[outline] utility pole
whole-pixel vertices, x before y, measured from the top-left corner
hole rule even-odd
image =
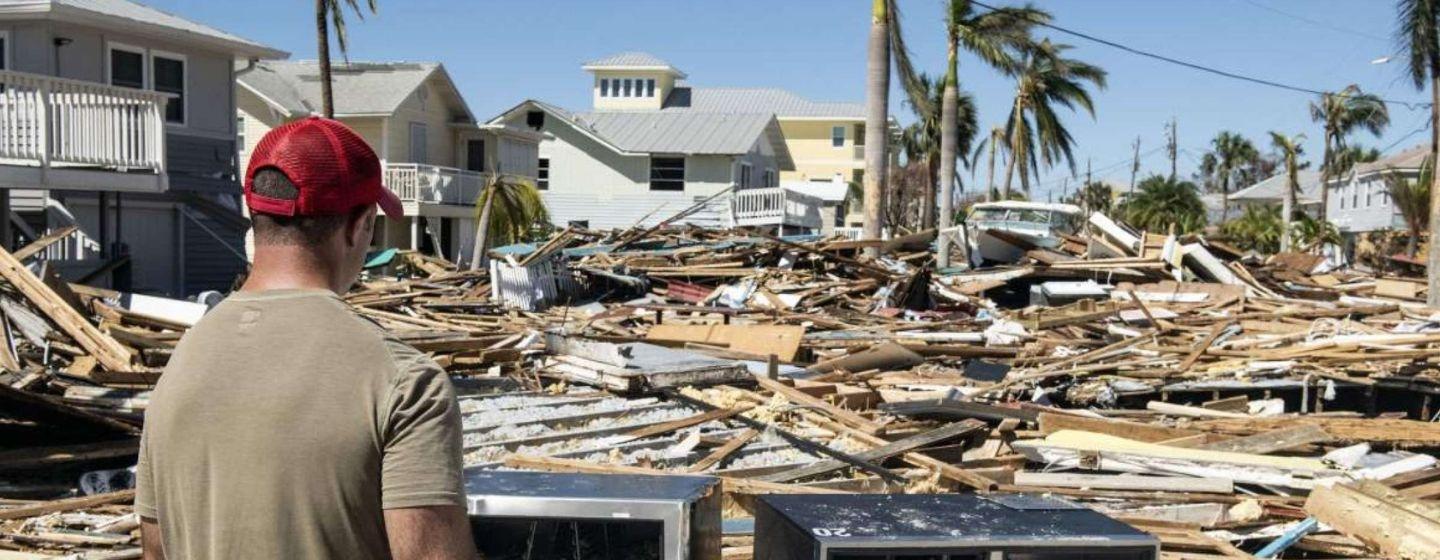
[[[1138,134],[1133,145],[1134,155],[1131,178],[1129,188],[1129,193],[1133,195],[1139,168],[1139,153],[1141,142],[1141,138]]]
[[[1177,177],[1177,164],[1176,166],[1177,157],[1176,119],[1172,117],[1168,132],[1168,152],[1171,164],[1171,171],[1170,178],[1174,181]]]

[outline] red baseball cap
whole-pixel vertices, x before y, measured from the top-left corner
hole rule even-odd
[[[396,194],[382,184],[380,163],[376,155],[358,134],[339,121],[318,117],[309,117],[279,126],[265,135],[252,153],[244,181],[244,193],[247,204],[252,212],[286,216],[307,216],[343,214],[363,204],[377,204],[391,218],[403,218],[403,208]],[[253,192],[256,171],[272,167],[283,173],[298,189],[298,197],[293,200],[269,197]]]

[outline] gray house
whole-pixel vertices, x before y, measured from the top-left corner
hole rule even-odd
[[[72,225],[80,228],[40,255],[69,277],[126,290],[181,296],[228,287],[245,265],[243,238],[248,222],[242,217],[238,181],[234,79],[236,62],[287,57],[287,53],[128,0],[0,0],[0,141],[0,215],[8,218],[0,229],[0,241],[10,248]]]

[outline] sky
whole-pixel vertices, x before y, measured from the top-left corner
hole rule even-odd
[[[349,13],[350,59],[369,61],[442,61],[478,118],[483,120],[531,97],[581,111],[590,108],[589,76],[579,67],[586,61],[622,51],[649,51],[687,72],[693,86],[782,87],[814,100],[863,102],[869,0],[378,0],[379,12],[360,20]],[[1334,91],[1353,83],[1393,101],[1424,102],[1429,94],[1413,88],[1399,56],[1385,64],[1371,62],[1395,54],[1393,0],[1034,0],[1034,4],[1052,13],[1056,25],[1173,58],[1309,89]],[[1141,175],[1169,172],[1164,130],[1171,118],[1177,121],[1180,176],[1194,173],[1212,138],[1222,129],[1242,133],[1264,152],[1271,151],[1269,131],[1305,135],[1305,159],[1318,162],[1323,151],[1321,126],[1311,121],[1308,106],[1317,96],[1238,81],[1146,58],[1053,31],[1040,30],[1055,41],[1076,45],[1070,55],[1106,69],[1108,87],[1095,93],[1096,114],[1065,113],[1063,118],[1075,138],[1076,173],[1083,178],[1088,161],[1095,177],[1129,185],[1133,142],[1140,137]],[[140,0],[148,4],[291,53],[293,59],[315,59],[313,2],[298,0]],[[917,68],[934,74],[943,73],[945,50],[941,0],[900,0],[903,28]],[[1013,99],[1014,82],[966,55],[961,58],[960,86],[976,97],[982,131],[1002,123]],[[1360,133],[1350,143],[1386,149],[1388,155],[1427,140],[1428,107],[1390,104],[1391,127],[1379,138]],[[1067,166],[1046,170],[1034,197],[1059,196],[1076,182]],[[891,111],[903,124],[914,120],[898,89],[891,94]]]

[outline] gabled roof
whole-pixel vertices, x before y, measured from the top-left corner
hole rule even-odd
[[[1375,172],[1387,171],[1392,169],[1405,170],[1418,170],[1431,151],[1427,143],[1422,143],[1402,151],[1391,156],[1385,157],[1374,162],[1367,163],[1356,166],[1355,171],[1356,175],[1363,175]]]
[[[441,81],[442,89],[450,94],[452,104],[460,109],[466,122],[474,122],[474,118],[443,66],[435,62],[412,63],[408,62],[353,62],[332,66],[332,83],[336,116],[385,115],[393,113],[415,90],[433,78]],[[322,106],[319,67],[316,61],[264,61],[237,75],[237,82],[289,117],[305,116],[320,111]]]
[[[1229,195],[1229,200],[1233,202],[1253,202],[1282,203],[1288,178],[1287,174],[1282,172]],[[1302,169],[1297,172],[1300,192],[1296,202],[1301,205],[1318,204],[1320,200],[1319,190],[1320,180],[1320,172]]]
[[[629,51],[600,58],[585,63],[582,68],[589,71],[602,70],[663,70],[681,78],[685,78],[685,73],[661,58],[645,52]]]
[[[838,118],[863,120],[865,116],[863,103],[824,102],[811,101],[789,91],[775,88],[730,88],[726,87],[706,88],[682,86],[672,90],[665,100],[662,110],[688,110],[718,113],[753,112],[773,113],[781,118],[804,117]]]
[[[0,17],[51,19],[133,32],[151,36],[158,36],[175,41],[195,41],[242,58],[287,58],[289,54],[197,22],[128,0],[7,0],[0,3]]]
[[[775,157],[781,169],[793,169],[793,161],[785,146],[778,121],[772,114],[758,113],[724,114],[691,111],[675,112],[658,111],[630,112],[612,111],[581,113],[571,112],[555,105],[535,100],[527,100],[489,121],[495,124],[527,110],[541,110],[614,150],[625,155],[658,154],[711,155],[736,155],[748,153],[763,136],[776,152]]]

